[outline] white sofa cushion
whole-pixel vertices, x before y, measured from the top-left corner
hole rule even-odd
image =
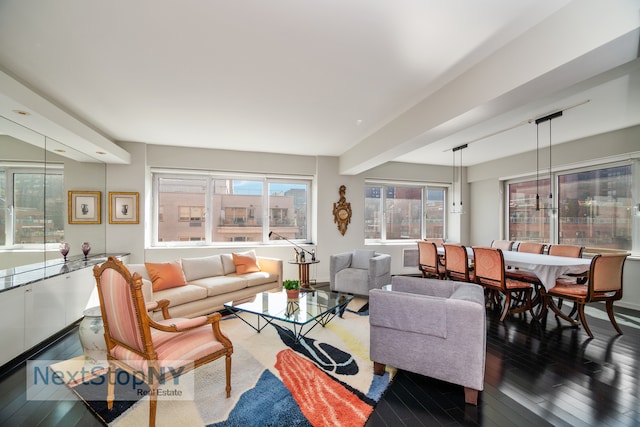
[[[220,256],[222,261],[224,272],[225,275],[233,273],[237,272],[236,271],[235,266],[232,255],[230,253],[228,254],[221,254]]]
[[[265,271],[258,272],[247,273],[240,275],[233,273],[226,277],[237,277],[247,281],[248,283],[248,287],[258,286],[270,282],[277,282],[278,277],[279,276]]]
[[[184,286],[157,291],[153,293],[153,298],[157,301],[164,299],[170,300],[169,308],[175,306],[205,298],[208,296],[206,288],[194,285],[188,284]]]
[[[181,258],[182,267],[185,277],[188,282],[191,282],[198,279],[217,276],[224,276],[224,270],[222,260],[220,255],[214,255],[212,256],[193,258]]]
[[[193,281],[189,284],[200,287],[206,290],[208,296],[214,296],[235,291],[246,288],[248,285],[248,281],[241,276],[230,275],[232,276],[219,276],[204,278]]]

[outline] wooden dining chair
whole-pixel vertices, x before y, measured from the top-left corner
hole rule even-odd
[[[547,308],[551,308],[555,315],[569,322],[576,327],[581,323],[588,336],[593,338],[593,334],[588,326],[585,315],[585,305],[592,302],[605,301],[607,313],[613,326],[618,333],[623,334],[615,319],[613,311],[613,303],[622,298],[623,290],[623,269],[628,253],[622,254],[598,254],[592,259],[586,284],[564,284],[558,281],[553,288],[546,290],[545,301],[542,314],[546,314]],[[553,301],[553,297],[575,302],[579,321],[564,313]]]
[[[440,260],[437,250],[436,244],[432,242],[422,241],[418,241],[419,263],[418,267],[422,274],[422,278],[429,277],[434,277],[439,279],[443,279],[445,275],[445,267]]]
[[[474,270],[469,265],[469,261],[467,251],[465,246],[456,244],[445,244],[443,245],[445,254],[445,276],[451,280],[470,282],[475,282]]]
[[[557,244],[549,246],[548,254],[554,256],[559,256],[575,258],[581,258],[585,247],[574,245],[563,245]],[[558,284],[565,285],[577,285],[586,283],[587,277],[584,275],[580,275],[568,274],[568,275],[558,278],[556,282]],[[577,305],[575,303],[569,317],[573,317],[576,313],[577,309]],[[558,299],[557,307],[561,308],[563,304],[563,299]]]
[[[445,239],[443,238],[425,238],[424,241],[429,242],[435,243],[437,247],[442,247],[445,242]]]
[[[149,386],[149,427],[155,426],[158,389],[160,379],[158,373],[162,373],[162,380],[167,381],[221,357],[225,357],[226,397],[230,397],[231,385],[231,358],[234,348],[227,336],[221,332],[219,322],[221,317],[220,313],[188,319],[184,318],[171,318],[155,322],[147,313],[149,309],[162,308],[164,315],[168,318],[168,300],[146,303],[142,293],[142,277],[135,272],[132,276],[122,262],[110,256],[107,261],[93,269],[97,287],[104,327],[108,366],[107,405],[108,411],[113,408],[116,369],[120,369],[129,373]]]
[[[543,284],[541,282],[536,274],[532,272],[515,268],[506,270],[507,277],[516,280],[529,282],[535,285],[536,289]],[[545,245],[541,243],[527,242],[520,242],[517,246],[517,252],[539,254],[543,254],[545,247]]]
[[[575,258],[581,258],[584,250],[584,246],[570,245],[563,245],[558,244],[554,245],[550,245],[548,251],[549,255],[557,256],[561,256]]]
[[[500,249],[504,251],[511,251],[513,248],[514,243],[513,241],[505,240],[493,240],[491,244],[491,247]]]
[[[504,257],[501,249],[497,248],[473,247],[475,263],[475,282],[483,286],[488,292],[488,296],[491,302],[496,301],[499,294],[505,295],[505,299],[500,320],[502,323],[508,314],[516,314],[529,311],[533,318],[536,318],[533,312],[532,303],[532,295],[533,285],[530,283],[507,278],[505,272],[505,268]]]
[[[520,242],[517,247],[517,251],[520,252],[528,253],[543,254],[545,247],[545,245],[541,243],[529,242]]]

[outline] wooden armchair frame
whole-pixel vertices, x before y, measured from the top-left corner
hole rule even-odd
[[[558,281],[554,287],[546,291],[544,296],[545,302],[540,317],[545,316],[547,308],[551,308],[555,315],[567,321],[577,327],[580,323],[589,337],[593,339],[593,335],[587,323],[584,309],[586,304],[604,300],[610,321],[618,334],[623,334],[615,319],[613,311],[613,303],[623,297],[623,269],[628,253],[618,254],[597,255],[592,259],[586,284],[567,284]],[[554,303],[553,297],[574,302],[574,310],[568,315],[562,312],[559,306]],[[571,317],[575,310],[576,306],[579,321]]]
[[[149,427],[155,426],[157,402],[157,395],[155,391],[159,385],[156,375],[148,375],[149,372],[159,372],[165,361],[179,361],[184,363],[180,369],[163,371],[163,380],[171,380],[178,371],[182,374],[222,357],[225,357],[226,381],[226,397],[230,397],[231,387],[231,356],[233,352],[233,345],[226,335],[220,330],[219,322],[222,315],[216,313],[191,319],[179,318],[171,319],[167,310],[169,300],[145,303],[142,291],[142,278],[138,273],[131,274],[121,261],[110,256],[104,264],[94,267],[94,276],[97,284],[104,327],[104,331],[109,367],[109,377],[107,395],[107,406],[109,410],[113,408],[115,376],[116,367],[126,371],[148,385],[150,389]],[[151,319],[147,312],[158,308],[162,310],[165,319],[157,322]],[[154,336],[158,337],[162,333],[177,334],[173,337],[165,336],[161,344],[154,343]],[[192,356],[183,356],[187,350],[196,355],[195,359],[191,361]],[[194,348],[183,348],[185,343],[193,344]],[[171,338],[179,338],[181,342],[171,342]],[[158,350],[162,350],[163,358],[158,358]],[[133,362],[138,366],[132,366],[128,362]]]
[[[466,246],[455,244],[444,244],[446,277],[453,280],[468,282],[475,282],[474,272],[469,266],[469,261]]]
[[[440,260],[438,255],[436,243],[425,241],[417,241],[418,249],[418,267],[422,274],[423,278],[430,276],[434,276],[439,279],[443,279],[445,275],[445,267]]]
[[[533,319],[537,319],[533,312],[532,303],[532,297],[533,285],[530,283],[511,279],[506,277],[504,257],[501,249],[495,248],[473,247],[475,262],[475,282],[485,288],[488,292],[490,300],[493,302],[498,300],[497,295],[502,294],[506,297],[500,320],[502,323],[508,314],[515,314],[529,311]],[[516,299],[511,300],[514,293]]]

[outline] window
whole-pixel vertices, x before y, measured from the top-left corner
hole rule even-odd
[[[191,227],[192,209],[205,206],[208,186],[208,181],[204,178],[186,178],[158,177],[156,183],[156,199],[158,204],[157,217],[157,231],[158,241],[166,242],[177,241],[187,242],[192,241],[203,241],[206,237],[205,227]]]
[[[58,243],[64,240],[64,209],[66,201],[63,173],[62,169],[48,167],[46,173],[43,167],[31,167],[24,165],[10,165],[0,166],[0,246],[4,247],[25,246],[47,243]]]
[[[537,182],[533,180],[508,183],[508,233],[510,240],[531,241],[576,245],[580,246],[632,250],[633,217],[634,213],[632,192],[633,182],[632,166],[627,164],[559,172],[553,175],[553,180],[546,178]],[[535,193],[540,194],[540,209],[536,210]],[[555,196],[549,199],[549,193]]]
[[[270,230],[290,239],[309,241],[310,237],[308,222],[311,181],[308,179],[256,176],[237,178],[211,173],[181,175],[153,172],[154,196],[157,203],[156,208],[155,228],[156,234],[155,244],[171,245],[172,242],[199,242],[193,244],[216,244],[228,242],[260,242],[267,238]]]
[[[391,183],[380,184],[376,183],[368,183],[365,187],[365,240],[413,240],[425,238],[444,238],[445,222],[445,200],[446,188],[426,185],[395,185]]]
[[[551,242],[550,235],[550,221],[551,213],[548,195],[550,191],[549,186],[550,180],[548,178],[537,181],[532,180],[508,184],[508,194],[509,200],[508,207],[509,229],[508,235],[510,240],[517,241],[527,241],[543,243],[547,243]],[[538,205],[541,209],[536,209],[536,193],[540,196]]]
[[[633,208],[631,166],[627,165],[558,175],[558,243],[573,244],[581,246],[593,246],[628,250],[632,250],[632,206]]]
[[[270,215],[269,224],[269,229],[290,240],[303,239],[307,239],[308,231],[308,226],[309,188],[308,184],[300,183],[290,183],[282,181],[280,182],[270,182],[268,185],[268,191],[269,199],[268,203]]]

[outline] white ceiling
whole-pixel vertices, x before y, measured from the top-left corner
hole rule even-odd
[[[465,166],[535,149],[535,126],[527,121],[570,106],[561,119],[553,120],[553,141],[558,143],[640,123],[640,68],[637,60],[640,1],[554,0],[323,0],[239,0],[235,1],[115,0],[104,2],[80,0],[0,0],[0,69],[66,114],[56,114],[31,98],[8,93],[0,83],[0,114],[33,128],[54,122],[64,128],[69,116],[98,132],[84,132],[77,140],[60,135],[56,138],[80,150],[109,149],[108,141],[131,141],[155,144],[308,155],[341,156],[343,172],[357,172],[388,160],[451,165],[451,147],[470,142],[463,159]],[[576,15],[573,10],[583,11],[580,20],[601,23],[595,31],[586,32],[581,23],[563,17]],[[479,78],[498,61],[509,65],[492,69],[490,80]],[[29,111],[31,116],[14,117],[18,109]],[[77,124],[65,129],[77,134]],[[510,90],[495,87],[509,82]],[[537,33],[540,46],[531,44]]]

